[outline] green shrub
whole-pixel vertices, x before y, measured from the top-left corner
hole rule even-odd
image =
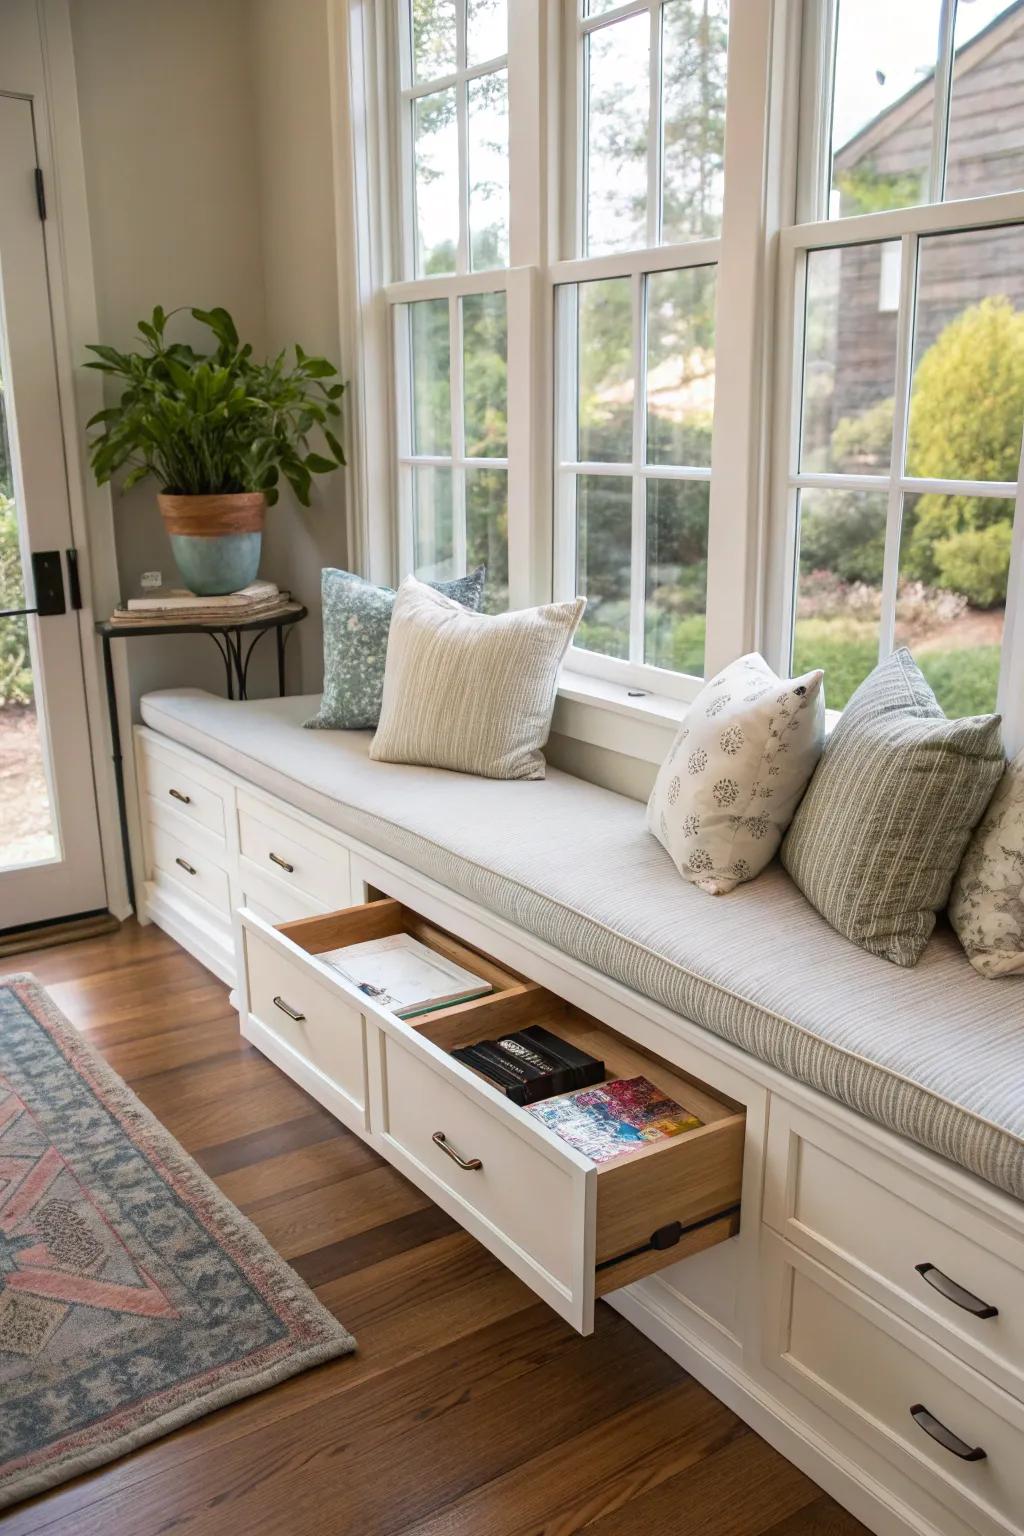
[[[973,607],[990,608],[1005,602],[1012,540],[1012,523],[999,521],[982,528],[969,528],[940,540],[934,546],[932,556],[941,586],[963,594]]]
[[[0,704],[31,704],[34,694],[26,618],[10,618],[0,621]],[[0,608],[18,608],[25,602],[17,521],[13,502],[0,491]]]
[[[1000,662],[1000,648],[994,645],[961,650],[920,652],[915,658],[946,713],[952,717],[970,716],[992,712],[995,708]]]
[[[793,662],[794,676],[818,668],[823,668],[826,706],[833,709],[842,709],[858,686],[878,662],[878,629],[875,623],[842,617],[833,619],[819,618],[798,620],[795,627]]]

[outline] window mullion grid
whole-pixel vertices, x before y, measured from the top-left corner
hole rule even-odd
[[[454,572],[457,577],[465,574],[467,545],[464,398],[463,374],[462,305],[460,296],[454,295],[449,299],[450,397],[452,463],[452,528]]]
[[[941,202],[944,196],[950,103],[951,98],[956,8],[956,0],[941,0],[933,105],[932,138],[929,164],[928,201],[934,203]]]
[[[661,0],[649,0],[649,104],[647,158],[647,198],[646,223],[647,245],[652,248],[658,245],[661,235],[661,134],[662,100],[661,80],[662,70],[661,58],[662,52]]]
[[[402,576],[415,568],[414,512],[414,472],[409,462],[413,447],[412,412],[412,380],[411,317],[408,305],[392,306],[394,374],[396,385],[395,399],[396,431],[399,464],[398,471],[398,548],[399,568]]]
[[[632,277],[632,306],[634,349],[634,390],[633,413],[630,578],[630,618],[629,661],[637,666],[643,664],[645,652],[646,557],[646,479],[644,473],[646,451],[646,277],[637,271]]]
[[[469,201],[468,92],[468,85],[465,74],[467,58],[467,0],[456,0],[456,45],[457,79],[455,84],[458,164],[459,226],[456,260],[456,270],[460,275],[470,272]]]
[[[888,494],[879,634],[879,659],[884,659],[893,650],[898,592],[903,500],[902,480],[904,473],[911,384],[912,356],[918,253],[918,237],[908,234],[902,238],[899,309],[897,323],[894,392],[894,416]]]
[[[566,600],[575,595],[577,588],[577,532],[576,528],[577,470],[569,465],[578,458],[579,447],[576,420],[578,409],[578,289],[567,285],[555,289],[557,311],[555,329],[556,343],[563,365],[556,370],[554,498],[556,515],[553,554],[553,593],[556,600]]]

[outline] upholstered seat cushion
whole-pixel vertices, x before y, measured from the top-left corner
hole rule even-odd
[[[318,703],[309,697],[233,703],[196,690],[173,690],[142,698],[144,722],[312,815],[409,865],[777,1068],[1024,1199],[1024,1021],[1019,978],[991,981],[976,974],[951,932],[939,928],[915,969],[902,970],[849,944],[814,911],[777,864],[718,902],[678,878],[669,856],[646,830],[643,805],[552,769],[543,781],[506,782],[368,760],[369,733],[309,733],[300,728]]]

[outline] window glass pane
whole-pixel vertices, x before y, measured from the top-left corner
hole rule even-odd
[[[832,149],[830,217],[913,205],[926,197],[932,135],[935,68],[938,48],[940,0],[839,0],[831,143]]]
[[[467,61],[470,68],[505,54],[507,50],[507,0],[468,0],[467,15]]]
[[[588,17],[594,17],[605,14],[616,8],[623,0],[584,0],[584,15]]]
[[[417,275],[454,273],[459,229],[458,144],[455,88],[449,89],[414,100],[413,107],[415,173],[415,218]]]
[[[590,33],[587,40],[586,167],[586,255],[646,246],[647,188],[647,139],[650,91],[649,74],[650,15],[645,11]]]
[[[645,659],[648,664],[703,677],[705,628],[709,486],[707,482],[652,479],[647,482],[646,526]]]
[[[408,306],[411,354],[412,390],[412,450],[414,454],[437,456],[451,454],[450,355],[448,301],[444,299],[417,301]]]
[[[456,26],[456,0],[411,0],[413,72],[415,81],[422,82],[455,72],[457,57]]]
[[[630,624],[630,579],[632,478],[627,475],[583,475],[576,477],[576,593],[587,597],[587,605],[574,642],[584,649],[628,660]]]
[[[669,243],[720,235],[724,179],[724,143],[728,22],[728,0],[668,0],[662,11],[662,241]]]
[[[506,295],[501,293],[466,295],[462,299],[465,456],[469,458],[508,456],[507,419],[507,328]]]
[[[826,703],[830,708],[841,709],[878,662],[882,572],[888,497],[884,493],[838,490],[805,490],[800,493],[800,538],[797,607],[792,664],[797,674],[818,667],[825,668]]]
[[[414,554],[415,574],[425,581],[451,580],[461,573],[457,570],[454,555],[453,512],[453,470],[446,468],[417,465],[412,467]]]
[[[488,613],[502,612],[508,609],[508,477],[506,469],[487,469],[466,470],[467,569],[472,570],[482,563],[487,569],[483,608]]]
[[[975,715],[995,710],[1015,503],[999,498],[919,494],[904,498],[896,621],[896,643],[908,645],[946,712],[952,716]]]
[[[1011,228],[928,237],[920,243],[910,411],[906,461],[908,474],[917,477],[995,481],[1017,481],[1024,411],[1024,225]]]
[[[479,270],[508,265],[509,179],[507,71],[498,71],[468,82],[468,156],[470,248],[472,269]]]
[[[1024,188],[1024,113],[1021,108],[1024,73],[1024,22],[1018,0],[972,0],[957,7],[954,37],[955,56],[949,118],[945,198],[969,197]]]
[[[897,315],[889,306],[891,284],[899,290],[900,243],[891,242],[809,252],[807,265],[800,469],[809,472],[881,473],[889,469],[892,441]]]
[[[715,379],[715,298],[716,268],[700,267],[651,274],[647,279],[647,462],[705,467],[710,465]]]
[[[634,384],[631,281],[625,277],[583,283],[578,286],[578,363],[579,395],[578,458],[584,462],[632,462]]]

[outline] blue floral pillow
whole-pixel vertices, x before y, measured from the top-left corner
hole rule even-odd
[[[388,638],[395,593],[392,589],[373,585],[355,574],[327,567],[322,573],[322,621],[324,644],[324,671],[323,694],[318,715],[304,724],[310,729],[374,729],[379,721]],[[480,611],[487,568],[481,566],[466,576],[452,581],[431,583],[438,591],[474,611]]]

